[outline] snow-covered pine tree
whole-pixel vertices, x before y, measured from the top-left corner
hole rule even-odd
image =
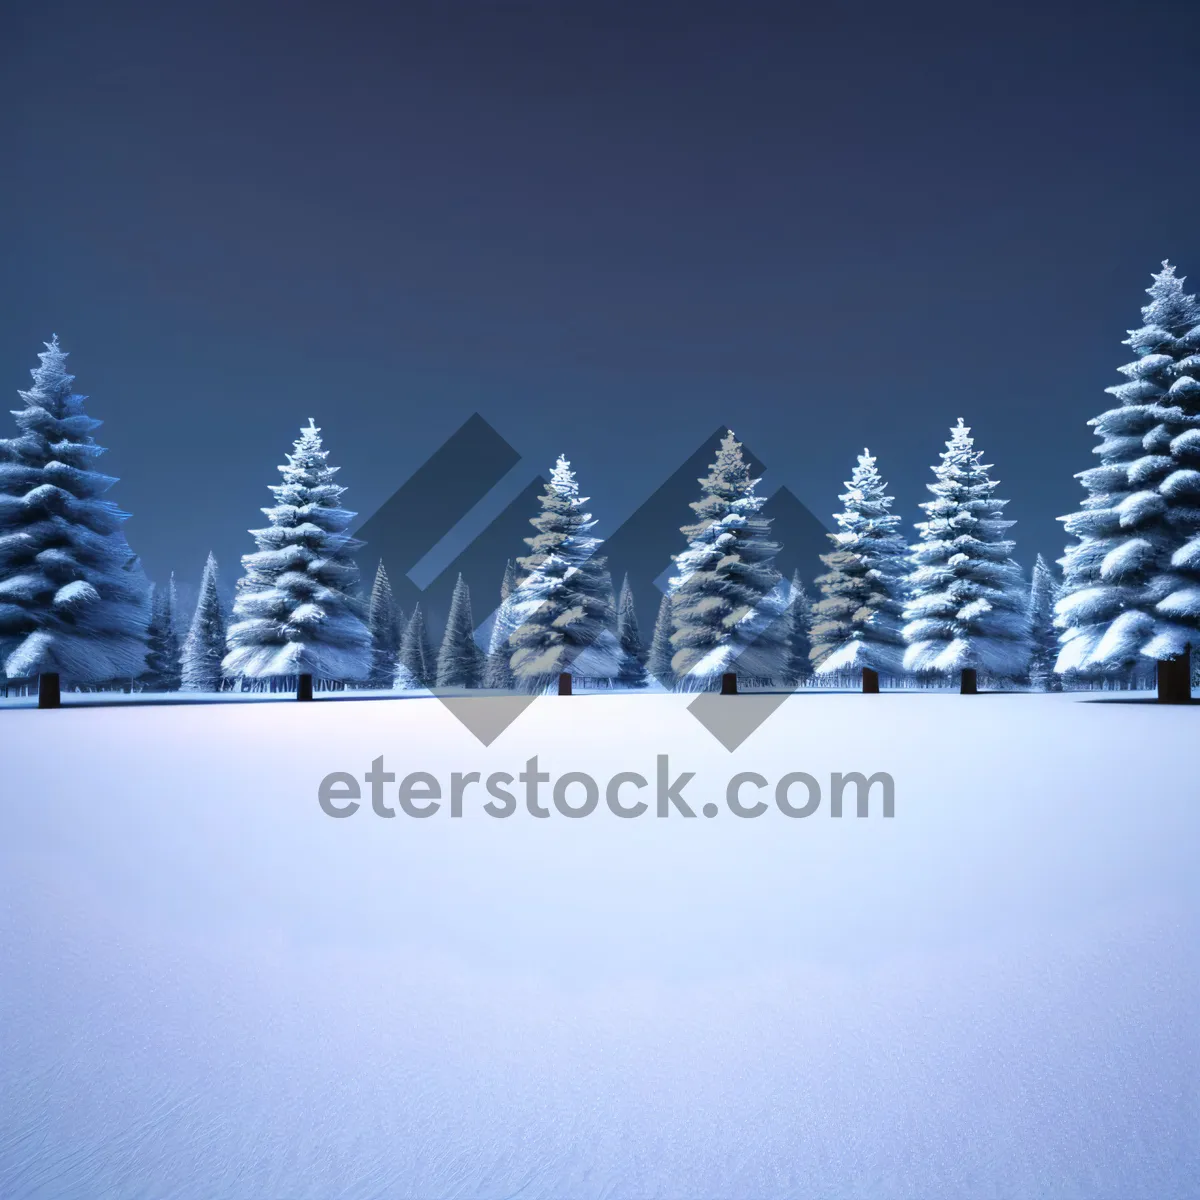
[[[435,675],[434,659],[428,640],[424,616],[421,606],[417,603],[404,629],[401,641],[394,687],[399,690],[413,690],[433,686]]]
[[[391,688],[396,674],[401,634],[400,619],[390,582],[384,564],[379,560],[368,604],[368,628],[371,638],[371,669],[368,681],[371,688],[382,689]]]
[[[1060,646],[1054,623],[1054,608],[1057,598],[1058,586],[1048,565],[1039,552],[1032,573],[1028,612],[1032,653],[1029,668],[1030,684],[1038,691],[1061,691],[1061,682],[1054,669]]]
[[[674,650],[670,640],[674,627],[671,595],[668,591],[661,597],[648,654],[647,661],[648,672],[665,688],[672,688],[675,682],[671,666]]]
[[[483,656],[474,639],[474,624],[468,587],[460,572],[453,592],[450,609],[437,659],[436,674],[436,685],[441,688],[477,688],[480,684]]]
[[[195,611],[183,645],[181,657],[181,686],[184,691],[218,692],[223,688],[222,661],[226,652],[227,623],[218,588],[218,568],[214,555],[209,552],[203,572]]]
[[[340,681],[361,681],[369,675],[371,664],[371,641],[355,591],[359,576],[352,552],[363,544],[345,532],[355,514],[340,507],[339,501],[346,489],[333,481],[338,468],[329,467],[318,429],[311,419],[280,469],[284,483],[270,486],[277,503],[262,510],[271,523],[265,528],[251,531],[260,549],[241,558],[245,574],[239,582],[227,639],[228,651],[223,666],[226,675],[256,678],[306,675]]]
[[[602,540],[588,533],[595,525],[568,461],[561,455],[540,498],[541,512],[530,520],[538,534],[525,540],[532,553],[516,560],[524,575],[510,597],[515,625],[508,642],[513,649],[510,665],[516,684],[527,691],[540,691],[555,682],[563,672],[591,679],[615,679],[620,667],[620,650],[612,630],[612,583],[603,557],[595,553]]]
[[[786,672],[789,653],[786,614],[788,590],[773,562],[779,546],[770,539],[770,519],[760,515],[765,498],[755,494],[756,483],[731,430],[722,441],[709,475],[701,479],[703,498],[690,504],[700,520],[681,528],[689,543],[688,549],[675,557],[678,574],[670,580],[674,629],[671,639],[675,651],[671,664],[674,677],[687,688],[713,687],[727,674],[760,681],[781,679]]]
[[[812,602],[797,568],[792,577],[792,598],[790,606],[790,652],[789,665],[785,674],[785,682],[793,688],[812,675],[811,650]]]
[[[918,523],[919,541],[912,549],[913,568],[907,580],[908,600],[904,608],[905,668],[923,675],[960,673],[963,691],[974,691],[976,672],[981,669],[999,677],[1014,678],[1024,675],[1029,659],[1028,593],[1021,570],[1010,555],[1014,545],[1004,534],[1015,522],[1002,518],[1007,501],[992,498],[999,481],[993,481],[961,417],[934,472],[938,482],[926,485],[936,498],[921,505],[928,519]]]
[[[1078,474],[1087,494],[1080,511],[1064,518],[1066,529],[1078,539],[1063,557],[1064,585],[1056,610],[1063,635],[1056,670],[1083,675],[1127,671],[1155,659],[1166,678],[1176,677],[1177,698],[1187,698],[1188,649],[1200,643],[1200,307],[1166,261],[1148,291],[1152,301],[1142,309],[1143,327],[1131,331],[1126,342],[1139,357],[1120,369],[1129,381],[1106,389],[1120,404],[1091,421],[1101,441],[1094,449],[1102,464]]]
[[[819,675],[861,674],[863,690],[877,690],[879,673],[894,674],[901,668],[905,643],[901,634],[903,607],[903,579],[907,569],[908,547],[899,532],[900,518],[891,512],[893,500],[869,450],[863,451],[840,499],[844,509],[834,517],[839,530],[828,535],[837,549],[820,557],[829,571],[816,579],[824,597],[813,606],[810,659]]]
[[[490,689],[510,689],[513,685],[513,678],[510,666],[511,649],[508,639],[515,626],[515,622],[510,597],[516,586],[516,571],[512,560],[508,560],[500,590],[501,602],[493,617],[482,681],[482,687]]]
[[[512,559],[506,561],[505,570],[501,585],[500,594],[501,602],[506,601],[517,585],[518,579],[516,567]]]
[[[117,479],[92,469],[94,460],[105,451],[90,436],[103,423],[85,414],[85,396],[72,392],[74,377],[66,370],[66,356],[55,336],[39,356],[40,366],[32,370],[33,388],[18,392],[25,406],[14,413],[20,435],[0,442],[0,667],[9,679],[48,675],[80,684],[135,680],[144,670],[150,605],[149,586],[139,560],[129,548],[122,527],[128,516],[105,496]]]
[[[139,680],[141,690],[154,693],[178,691],[181,685],[180,645],[177,626],[177,594],[173,571],[166,588],[154,586],[152,590],[151,616],[147,636],[147,651],[146,668]]]
[[[511,651],[507,641],[511,631],[510,622],[507,618],[506,605],[502,604],[495,614],[489,637],[489,641],[481,686],[491,689],[503,689],[511,687],[513,681],[509,663]]]
[[[627,575],[625,575],[617,604],[617,639],[622,652],[621,668],[616,683],[625,688],[639,689],[648,685],[646,669],[647,652],[641,637],[632,590]]]

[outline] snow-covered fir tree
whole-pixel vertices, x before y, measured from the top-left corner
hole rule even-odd
[[[92,468],[103,450],[90,435],[103,423],[85,413],[85,396],[73,392],[64,352],[54,337],[39,356],[40,365],[32,370],[33,388],[19,392],[24,407],[14,412],[19,436],[0,440],[0,669],[11,679],[57,673],[65,682],[97,683],[132,680],[143,673],[150,608],[149,585],[140,563],[128,545],[122,528],[127,516],[105,495],[117,480]]]
[[[510,597],[516,586],[516,570],[511,558],[506,564],[500,590],[501,603],[493,615],[489,636],[488,647],[481,686],[491,689],[507,689],[513,687],[513,678],[510,666],[511,649],[508,638],[516,626]]]
[[[628,688],[644,688],[648,682],[646,669],[647,653],[640,632],[631,585],[625,575],[617,604],[617,638],[622,654],[620,671],[616,681],[619,685]]]
[[[226,652],[227,621],[218,590],[218,568],[214,555],[210,552],[207,557],[201,580],[197,603],[181,653],[181,686],[184,691],[216,692],[222,690],[223,680],[222,662]]]
[[[674,629],[672,598],[669,592],[662,596],[657,613],[646,664],[649,674],[667,689],[673,687],[675,681],[671,666],[674,650],[671,639]]]
[[[1039,552],[1032,573],[1028,611],[1032,655],[1029,667],[1030,684],[1038,691],[1061,691],[1060,679],[1054,669],[1060,646],[1054,623],[1054,607],[1057,599],[1058,587],[1050,568]]]
[[[784,677],[787,685],[794,687],[812,675],[811,650],[811,630],[813,621],[812,602],[798,569],[793,573],[790,610],[789,664]]]
[[[674,653],[671,666],[674,677],[688,688],[713,686],[725,672],[758,681],[779,680],[786,672],[789,654],[786,613],[789,590],[773,563],[779,547],[770,537],[770,520],[760,513],[766,498],[755,494],[756,483],[731,430],[722,441],[709,475],[701,479],[703,497],[691,505],[699,520],[681,528],[689,543],[688,549],[675,557],[677,573],[671,580]]]
[[[620,649],[612,630],[612,583],[603,557],[595,553],[602,541],[589,533],[596,523],[584,508],[588,498],[580,496],[577,481],[568,461],[560,455],[540,498],[541,512],[530,521],[538,533],[525,541],[532,553],[516,560],[524,575],[510,597],[515,625],[508,642],[513,649],[510,665],[516,684],[526,690],[541,691],[565,671],[592,680],[612,680],[620,671]]]
[[[507,560],[500,591],[501,602],[506,601],[518,584],[518,576],[516,566],[512,559]]]
[[[502,604],[496,612],[490,632],[488,647],[482,680],[482,687],[493,689],[504,689],[512,686],[513,679],[510,667],[511,650],[508,639],[512,630],[511,621],[507,619],[506,605]]]
[[[908,548],[899,531],[900,518],[891,512],[893,500],[869,450],[863,450],[840,498],[844,509],[834,517],[839,529],[829,535],[836,549],[820,558],[829,570],[817,579],[823,598],[812,607],[810,658],[818,674],[859,673],[865,668],[887,675],[900,671],[904,653],[903,624],[903,580],[907,571]]]
[[[960,417],[934,472],[938,482],[927,485],[936,498],[921,505],[928,519],[917,524],[920,539],[912,549],[913,568],[907,580],[908,600],[904,608],[905,668],[921,674],[949,674],[981,669],[999,677],[1019,677],[1025,673],[1029,659],[1028,592],[1020,569],[1010,555],[1014,545],[1005,533],[1015,522],[1002,518],[1007,501],[993,498],[997,486]]]
[[[1101,465],[1078,473],[1087,495],[1081,510],[1063,519],[1068,532],[1078,539],[1063,556],[1064,582],[1056,613],[1063,636],[1057,671],[1083,675],[1127,671],[1138,665],[1182,656],[1188,647],[1200,645],[1200,307],[1167,261],[1148,290],[1151,302],[1142,309],[1143,324],[1125,340],[1138,358],[1119,369],[1128,381],[1106,389],[1119,404],[1091,421],[1101,442],[1094,448]]]
[[[241,558],[245,574],[239,582],[227,639],[228,652],[223,665],[226,675],[256,678],[307,674],[332,680],[359,681],[370,675],[371,641],[355,592],[359,576],[352,552],[363,544],[346,532],[355,514],[339,506],[345,488],[334,482],[338,468],[329,467],[318,429],[310,419],[280,470],[284,481],[271,487],[277,502],[262,510],[271,522],[266,528],[251,531],[260,549]]]
[[[390,582],[384,565],[381,559],[378,564],[368,604],[368,629],[371,639],[371,669],[368,682],[372,688],[383,689],[392,687],[396,673],[400,643],[402,614],[398,612]]]
[[[468,586],[460,573],[453,592],[450,609],[437,659],[436,672],[436,685],[441,688],[475,688],[480,685],[483,662],[483,656],[474,639],[474,624]]]
[[[152,587],[151,616],[148,630],[146,668],[139,680],[140,689],[149,692],[170,692],[179,690],[181,685],[181,651],[177,623],[177,594],[174,575],[172,572],[167,587]]]
[[[428,640],[424,616],[421,605],[417,602],[405,626],[401,641],[394,687],[399,690],[413,690],[433,686],[435,679],[435,663]]]

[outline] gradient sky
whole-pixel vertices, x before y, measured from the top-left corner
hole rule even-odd
[[[58,332],[101,429],[132,543],[153,575],[195,579],[211,546],[231,579],[284,452],[310,414],[321,425],[354,509],[368,515],[475,410],[523,454],[508,495],[566,451],[607,532],[722,422],[730,423],[783,483],[826,520],[862,445],[875,451],[910,523],[952,422],[963,415],[1004,483],[1022,562],[1062,552],[1056,516],[1075,507],[1093,441],[1085,421],[1103,408],[1152,271],[1168,255],[1200,285],[1195,10],[1191,4],[814,5],[572,2],[553,3],[9,6],[1,36],[0,381],[14,401],[43,340]]]

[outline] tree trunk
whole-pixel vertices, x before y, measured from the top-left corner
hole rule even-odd
[[[40,674],[38,684],[38,708],[47,709],[60,707],[61,698],[60,675],[56,672]]]
[[[877,671],[871,668],[863,668],[862,673],[862,682],[861,689],[864,694],[879,694],[880,690],[879,679],[879,675]]]
[[[572,696],[572,677],[570,673],[562,672],[558,678],[558,695],[563,696]]]
[[[1157,665],[1157,701],[1161,703],[1178,704],[1189,703],[1191,699],[1190,662],[1190,647],[1181,656],[1168,660],[1158,660]]]
[[[737,681],[736,673],[730,672],[722,673],[720,694],[725,695],[734,695],[738,694]]]
[[[978,690],[977,683],[977,670],[974,668],[964,668],[961,673],[960,694],[967,695],[972,695],[977,694]]]
[[[299,701],[313,701],[313,675],[309,673],[303,673],[298,676],[296,699]]]

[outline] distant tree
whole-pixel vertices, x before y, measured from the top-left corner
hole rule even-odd
[[[500,590],[500,605],[493,616],[481,686],[491,689],[510,689],[513,685],[513,678],[510,666],[511,648],[509,644],[509,637],[516,624],[510,597],[516,586],[516,571],[512,560],[508,560]]]
[[[829,570],[817,579],[823,598],[813,606],[810,657],[819,674],[859,673],[865,668],[885,674],[899,672],[903,658],[902,615],[903,580],[907,566],[908,548],[899,532],[900,518],[891,512],[893,500],[869,450],[864,450],[840,499],[844,509],[834,517],[839,530],[828,535],[836,548],[820,558]]]
[[[992,498],[997,486],[961,419],[953,429],[940,465],[933,468],[937,483],[926,485],[936,498],[921,505],[928,518],[917,525],[920,540],[912,549],[913,569],[907,581],[909,599],[904,609],[905,668],[921,674],[949,674],[979,668],[1001,677],[1021,677],[1029,662],[1028,594],[1020,569],[1010,555],[1015,544],[1004,535],[1015,522],[1002,518],[1006,501]]]
[[[421,607],[417,602],[405,627],[401,640],[397,670],[394,687],[401,690],[413,690],[433,686],[435,679],[434,659],[428,641],[424,617]]]
[[[1166,261],[1148,291],[1152,301],[1142,309],[1143,325],[1126,339],[1138,358],[1120,369],[1129,381],[1106,389],[1119,404],[1091,421],[1101,441],[1095,448],[1102,464],[1078,474],[1087,494],[1081,510],[1064,518],[1067,531],[1078,539],[1061,558],[1065,581],[1056,610],[1063,637],[1056,670],[1079,675],[1126,673],[1152,661],[1175,663],[1186,678],[1189,647],[1200,645],[1200,306]]]
[[[207,557],[201,581],[196,608],[182,648],[181,661],[181,686],[184,691],[216,692],[221,690],[223,681],[222,663],[226,650],[226,620],[218,589],[218,568],[214,555],[210,552]]]
[[[797,569],[792,577],[792,598],[790,608],[790,654],[789,665],[785,675],[786,682],[793,688],[812,675],[812,667],[810,656],[811,648],[812,602]]]
[[[459,573],[453,593],[450,610],[437,659],[436,686],[446,688],[475,688],[480,685],[483,662],[483,656],[474,639],[474,625],[468,588],[463,576]]]
[[[1061,691],[1061,682],[1054,669],[1060,646],[1054,623],[1054,608],[1059,590],[1051,570],[1039,552],[1033,569],[1028,610],[1032,653],[1029,667],[1030,683],[1035,689],[1043,691]]]
[[[568,461],[560,456],[540,499],[541,512],[530,521],[538,533],[525,540],[532,553],[516,561],[525,574],[509,598],[516,626],[508,639],[513,651],[509,664],[517,684],[528,691],[540,691],[565,671],[591,679],[612,679],[619,673],[620,651],[612,631],[612,583],[603,557],[595,553],[602,541],[588,533],[596,523],[583,507],[588,499],[580,496],[577,481]]]
[[[675,650],[671,664],[674,677],[702,687],[710,686],[726,672],[757,679],[782,678],[787,669],[786,589],[773,562],[779,546],[770,539],[770,519],[760,514],[765,498],[755,494],[756,483],[731,430],[722,441],[709,475],[700,480],[703,498],[691,504],[699,520],[681,529],[690,542],[687,550],[676,557],[677,575],[670,580],[674,629],[671,640]]]
[[[661,597],[652,634],[647,661],[647,669],[652,676],[666,688],[673,687],[675,681],[670,664],[675,651],[670,639],[674,631],[674,626],[671,594],[667,592]]]
[[[647,651],[641,637],[632,590],[626,574],[617,604],[617,638],[622,654],[620,672],[615,682],[626,688],[642,688],[647,686],[648,680],[646,669]]]
[[[317,426],[310,420],[281,469],[283,483],[271,487],[277,502],[263,511],[271,524],[252,532],[259,549],[242,557],[244,576],[239,580],[223,667],[227,676],[274,677],[307,674],[332,680],[359,681],[370,675],[372,642],[355,593],[359,574],[352,552],[363,544],[346,532],[355,514],[340,507],[339,501],[346,489],[333,481],[338,468],[329,467]]]
[[[378,564],[369,600],[367,624],[371,639],[371,670],[368,682],[372,688],[383,689],[392,687],[396,673],[401,635],[400,618],[388,576],[382,560]]]
[[[0,440],[0,665],[8,679],[59,673],[64,682],[96,684],[138,678],[145,666],[151,591],[139,561],[128,546],[122,527],[128,516],[104,496],[118,480],[93,469],[94,460],[105,451],[90,436],[103,423],[85,414],[85,397],[72,391],[73,376],[66,369],[67,354],[54,337],[39,356],[40,366],[32,370],[33,388],[18,392],[25,406],[14,413],[20,436]]]
[[[149,692],[170,692],[179,690],[181,685],[180,645],[177,627],[177,594],[173,572],[166,588],[153,587],[150,624],[148,628],[146,668],[139,680],[141,690]]]
[[[504,574],[501,585],[500,596],[501,602],[506,601],[517,585],[518,579],[516,567],[512,559],[507,560]]]

